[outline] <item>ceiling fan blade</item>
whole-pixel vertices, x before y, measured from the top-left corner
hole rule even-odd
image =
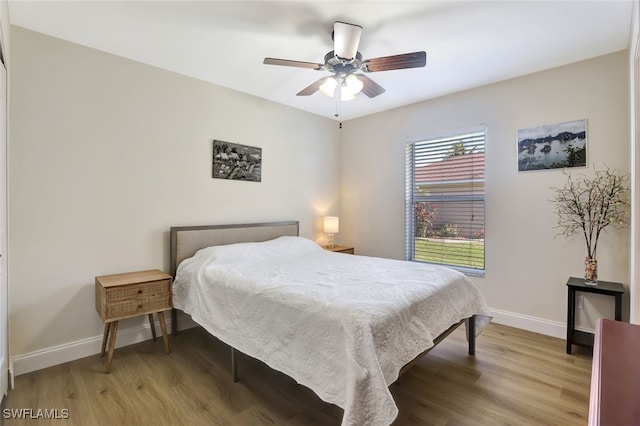
[[[336,21],[334,24],[333,38],[334,42],[334,49],[335,55],[342,59],[351,60],[355,58],[357,53],[362,31],[362,27],[357,25]]]
[[[327,78],[332,78],[330,77],[326,77],[316,81],[304,89],[297,93],[297,96],[309,96],[317,92],[322,84],[324,83]]]
[[[419,52],[415,52],[371,59],[364,61],[361,68],[367,72],[373,72],[411,68],[424,67],[426,64],[426,52],[421,51]]]
[[[307,62],[290,60],[273,58],[265,58],[263,62],[265,64],[271,65],[288,66],[295,67],[312,69],[317,70],[323,69],[324,65],[322,64]]]
[[[358,75],[358,78],[363,82],[363,86],[362,93],[363,93],[370,98],[377,96],[385,92],[385,89],[381,86],[368,77],[363,75]]]

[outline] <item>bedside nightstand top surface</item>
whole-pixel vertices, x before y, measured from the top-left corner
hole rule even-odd
[[[624,293],[625,291],[624,287],[622,283],[605,281],[599,280],[596,285],[592,285],[586,284],[584,278],[570,277],[567,282],[567,286],[576,288],[580,291],[585,291],[595,293],[608,294],[612,295],[618,293]]]
[[[349,246],[335,245],[334,247],[322,246],[322,248],[328,251],[337,252],[346,252],[350,254],[354,254],[354,248],[353,246]]]
[[[163,280],[173,278],[168,274],[156,269],[153,270],[139,271],[133,272],[99,276],[96,277],[96,282],[100,283],[104,287],[110,287],[123,285],[134,284],[152,281]]]

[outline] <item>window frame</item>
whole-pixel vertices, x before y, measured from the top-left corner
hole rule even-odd
[[[416,144],[440,141],[444,139],[456,139],[468,134],[483,133],[484,140],[483,149],[486,161],[486,148],[488,139],[488,126],[483,124],[475,126],[463,128],[416,137],[407,138],[405,142],[405,257],[409,261],[444,266],[460,271],[467,275],[484,277],[486,273],[486,238],[483,243],[483,265],[482,269],[415,259],[415,252],[416,223],[414,206],[416,202],[438,199],[449,201],[469,201],[474,202],[483,201],[483,222],[486,231],[486,193],[484,183],[482,194],[472,194],[464,196],[454,196],[450,198],[439,196],[430,196],[416,197],[416,180],[415,148]],[[485,176],[482,182],[486,182],[486,162],[483,171]],[[469,187],[473,186],[473,179],[469,183]]]

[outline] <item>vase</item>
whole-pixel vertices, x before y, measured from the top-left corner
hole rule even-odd
[[[597,285],[597,260],[590,257],[585,257],[585,284],[590,285]]]

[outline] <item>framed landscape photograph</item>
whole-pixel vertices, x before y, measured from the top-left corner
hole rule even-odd
[[[571,167],[586,167],[586,156],[587,141],[586,132],[586,119],[547,125],[517,130],[518,160],[518,171],[525,171],[551,169]]]
[[[261,174],[262,148],[242,145],[218,140],[214,140],[213,143],[212,177],[217,179],[240,180],[257,182],[261,182]]]

